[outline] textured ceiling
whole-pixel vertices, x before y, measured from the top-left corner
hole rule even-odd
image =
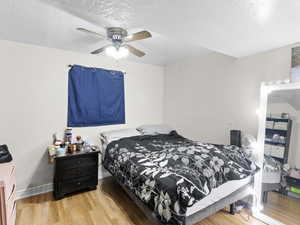
[[[145,29],[152,32],[153,38],[136,42],[133,45],[142,49],[148,54],[140,59],[133,56],[129,59],[148,63],[163,64],[193,56],[207,54],[212,50],[235,57],[240,57],[299,42],[300,38],[300,31],[298,27],[300,23],[300,0],[285,1],[281,0],[192,0],[185,1],[181,0],[28,0],[24,1],[16,0],[0,0],[0,23],[1,27],[0,38],[45,46],[84,52],[88,52],[102,46],[106,42],[101,42],[95,38],[78,32],[74,29],[79,26],[104,33],[104,27],[113,26],[121,26],[127,28],[132,32]]]

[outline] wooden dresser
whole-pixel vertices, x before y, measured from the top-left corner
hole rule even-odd
[[[12,161],[8,163],[1,163],[0,166],[0,219],[1,225],[13,225],[15,224],[16,212],[16,187],[15,170],[15,166]]]
[[[98,171],[99,151],[92,151],[94,152],[72,154],[59,157],[55,157],[55,163],[54,186],[54,198],[57,200],[62,198],[68,195],[79,191],[96,189],[98,184]]]

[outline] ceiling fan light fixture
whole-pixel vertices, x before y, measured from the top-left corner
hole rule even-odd
[[[129,50],[125,47],[121,46],[118,50],[117,48],[113,46],[110,46],[105,49],[106,56],[107,55],[116,59],[119,59],[127,57],[129,53]]]
[[[112,57],[116,59],[119,59],[127,57],[129,53],[130,53],[138,57],[142,57],[146,55],[144,52],[128,44],[128,42],[130,42],[142,40],[149,38],[153,37],[152,36],[150,32],[145,30],[131,34],[128,35],[127,30],[124,29],[120,27],[109,27],[106,29],[107,33],[106,36],[107,40],[111,42],[111,44],[102,47],[91,52],[91,54],[98,54],[104,52],[107,54],[105,55]],[[78,30],[98,37],[103,40],[103,35],[93,31],[83,28],[80,27],[76,29]]]

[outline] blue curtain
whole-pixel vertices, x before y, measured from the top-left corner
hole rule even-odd
[[[122,72],[95,68],[91,68],[75,65],[69,70],[68,91],[68,127],[77,127],[96,126],[118,124],[125,124],[125,119],[124,80],[124,76]]]

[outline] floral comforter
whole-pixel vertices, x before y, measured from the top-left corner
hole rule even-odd
[[[217,146],[193,141],[183,138],[174,131],[167,135],[150,135],[130,137],[111,142],[107,147],[104,162],[104,166],[110,173],[130,190],[152,210],[154,210],[157,216],[163,224],[183,225],[185,220],[185,215],[187,208],[192,206],[198,201],[210,194],[211,190],[231,180],[238,180],[254,174],[257,169],[254,163],[250,161],[238,147],[234,146]]]

